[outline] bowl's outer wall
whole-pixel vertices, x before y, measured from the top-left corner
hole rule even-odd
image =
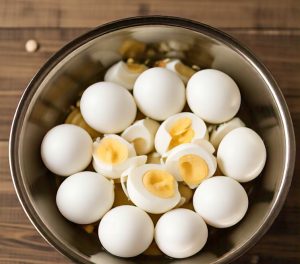
[[[197,64],[202,67],[219,69],[229,74],[238,84],[242,93],[243,106],[240,113],[248,125],[256,129],[266,144],[268,155],[267,164],[261,176],[248,189],[250,196],[250,205],[248,213],[241,223],[234,227],[220,232],[217,239],[212,235],[208,245],[197,255],[187,260],[173,261],[177,263],[224,263],[243,253],[259,236],[273,220],[286,195],[293,169],[294,157],[294,139],[290,118],[283,100],[274,82],[262,66],[255,61],[247,51],[238,49],[230,38],[206,26],[187,21],[174,19],[151,18],[153,19],[136,19],[135,23],[127,20],[128,25],[122,21],[111,25],[107,30],[116,30],[109,33],[101,27],[76,40],[53,57],[31,82],[20,103],[12,129],[10,149],[11,167],[16,189],[24,208],[32,222],[46,239],[63,253],[78,262],[87,262],[91,261],[99,263],[127,263],[133,261],[117,259],[102,251],[96,236],[91,236],[67,221],[59,214],[55,202],[56,186],[54,178],[43,165],[40,156],[40,145],[43,137],[50,128],[62,122],[72,104],[79,98],[79,94],[90,84],[102,79],[105,68],[121,58],[118,50],[123,41],[129,38],[133,38],[146,42],[159,42],[173,39],[185,43],[188,48],[186,60],[192,64]],[[142,256],[136,261],[145,263],[170,262],[168,258],[154,259]]]

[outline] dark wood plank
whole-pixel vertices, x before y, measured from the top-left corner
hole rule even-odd
[[[295,0],[267,0],[263,1],[259,0],[246,1],[232,0],[201,1],[193,0],[163,0],[134,0],[130,1],[124,0],[114,0],[110,1],[98,0],[79,1],[67,0],[63,1],[57,0],[47,0],[38,2],[33,0],[24,1],[20,0],[14,1],[5,0],[0,2],[0,27],[93,27],[106,22],[126,17],[141,15],[151,15],[156,14],[178,16],[196,20],[215,26],[230,28],[234,27],[261,28],[265,27],[280,28],[294,28],[300,26],[300,8],[299,1]]]

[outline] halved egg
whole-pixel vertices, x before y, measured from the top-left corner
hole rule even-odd
[[[219,145],[223,138],[230,132],[236,128],[243,127],[245,127],[245,123],[239,118],[236,117],[227,122],[223,123],[219,125],[213,125],[211,128],[210,141],[216,149]]]
[[[208,149],[199,145],[191,143],[181,144],[183,145],[178,146],[169,152],[167,158],[165,162],[166,169],[175,177],[177,181],[184,181],[189,187],[193,189],[197,187],[203,180],[208,178],[212,176],[215,172],[217,167],[217,162],[215,157],[211,153]]]
[[[177,146],[181,144],[187,143],[191,143],[193,140],[205,138],[207,133],[207,129],[206,125],[202,119],[191,113],[187,112],[183,112],[172,116],[167,119],[162,123],[157,132],[155,138],[155,147],[156,151],[162,155]]]
[[[108,178],[112,179],[116,179],[120,178],[122,173],[126,170],[130,168],[138,166],[146,163],[147,156],[136,156],[136,153],[132,144],[128,143],[125,139],[117,135],[112,134],[110,135],[105,135],[102,139],[98,138],[93,144],[93,166],[95,170],[103,175]]]
[[[148,67],[143,64],[131,63],[126,63],[122,61],[119,61],[108,69],[104,77],[104,81],[112,82],[120,85],[124,87],[129,90],[132,90],[135,82],[138,76],[144,71],[148,69]]]
[[[134,204],[149,213],[156,214],[160,214],[165,212],[175,207],[180,201],[181,197],[180,193],[178,189],[178,184],[175,178],[172,174],[166,170],[165,166],[157,164],[146,164],[135,168],[130,171],[128,176],[127,183],[127,192],[129,197]]]
[[[121,136],[129,142],[134,144],[135,150],[138,155],[148,154],[150,152],[154,149],[154,138],[159,126],[159,123],[155,121],[148,118],[146,118],[138,121],[129,127],[123,132]]]
[[[194,70],[190,67],[184,64],[179,60],[178,59],[174,59],[167,62],[166,63],[165,67],[170,70],[176,73],[182,80],[186,85],[188,81],[196,71]]]

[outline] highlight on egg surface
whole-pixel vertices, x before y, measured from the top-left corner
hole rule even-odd
[[[206,149],[196,144],[190,143],[186,143],[188,144],[183,144],[176,147],[169,152],[165,162],[165,166],[168,171],[175,177],[177,181],[182,181],[186,183],[189,187],[193,189],[197,187],[202,181],[210,177],[215,173],[217,166],[216,158]]]
[[[135,206],[123,205],[114,208],[107,213],[102,219],[99,225],[98,234],[101,244],[107,251],[116,256],[128,258],[129,257],[134,257],[144,252],[150,245],[153,239],[154,233],[154,225],[149,215],[139,208]]]
[[[156,133],[159,126],[159,122],[147,118],[143,119],[136,122],[132,125],[125,129],[121,136],[129,142],[134,144],[135,149],[137,154],[140,155],[148,154],[150,152],[154,149],[154,138]]]
[[[48,131],[44,137],[41,146],[41,156],[44,163],[47,168],[52,172],[58,175],[63,176],[68,176],[83,170],[88,166],[92,158],[92,140],[89,134],[82,128],[78,126],[69,124],[62,124],[55,127]]]
[[[102,174],[106,177],[112,179],[116,179],[120,178],[122,173],[126,170],[146,163],[147,156],[137,156],[134,148],[132,144],[128,143],[125,139],[117,135],[112,134],[110,135],[105,135],[102,139],[98,138],[93,144],[93,166],[96,171]]]
[[[94,84],[93,84],[86,89],[82,95],[80,102],[80,110],[84,119],[90,127],[102,133],[117,133],[121,132],[129,126],[135,119],[137,110],[135,102],[129,91],[123,87],[117,84],[109,82],[99,82]]]
[[[199,185],[194,194],[193,201],[193,205],[196,212],[200,214],[207,224],[217,228],[226,228],[234,225],[238,223],[244,216],[248,208],[248,197],[246,192],[240,183],[229,177],[225,176],[215,176],[204,181]]]
[[[135,82],[139,75],[144,71],[148,69],[148,67],[143,64],[133,63],[126,63],[122,61],[119,61],[108,69],[104,77],[104,80],[108,82],[112,82],[120,85],[125,88],[129,90],[132,90]]]
[[[57,192],[56,199],[57,206],[61,214],[70,221],[79,224],[89,224],[97,221],[112,207],[114,200],[114,188],[113,183],[98,173],[87,171],[82,172],[70,176],[61,184]]]
[[[218,147],[223,138],[230,132],[234,129],[237,128],[241,127],[245,127],[245,124],[240,118],[236,117],[227,122],[221,124],[217,126],[213,125],[211,128],[211,131],[209,139],[215,148],[219,148]]]
[[[186,143],[190,143],[194,140],[198,139],[202,139],[206,137],[207,129],[206,125],[202,119],[191,113],[187,112],[183,112],[172,116],[165,120],[160,126],[156,134],[155,139],[155,147],[156,151],[162,155],[177,146]]]
[[[191,256],[195,254],[201,250],[207,242],[208,234],[208,230],[206,224],[203,220],[201,216],[193,211],[188,209],[179,208],[170,211],[164,214],[158,221],[155,228],[155,240],[160,250],[168,256],[175,258],[186,258]]]
[[[241,98],[239,88],[232,78],[223,72],[213,69],[204,69],[206,70],[201,70],[194,74],[188,82],[187,86],[186,95],[188,104],[192,111],[194,113],[208,123],[217,124],[225,122],[234,117],[240,108]]]
[[[137,79],[134,85],[133,94],[138,107],[143,114],[155,120],[162,121],[170,116],[180,112],[183,108],[185,104],[185,87],[181,79],[177,75],[177,74],[167,69],[158,67],[154,67],[147,70],[142,73]]]
[[[131,170],[128,176],[127,183],[127,192],[130,199],[134,204],[142,209],[147,212],[154,214],[160,214],[165,212],[175,207],[181,200],[181,196],[178,189],[178,185],[176,180],[173,175],[168,172],[163,165],[155,164],[146,164],[135,168]]]
[[[240,182],[247,182],[252,180],[259,176],[263,169],[265,165],[266,159],[266,148],[263,141],[257,133],[253,130],[249,128],[244,127],[240,127],[233,130],[224,137],[220,144],[218,149],[217,156],[218,164],[222,172],[226,175],[231,177]]]

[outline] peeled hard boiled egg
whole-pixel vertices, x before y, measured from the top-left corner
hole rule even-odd
[[[194,113],[207,122],[215,124],[221,123],[227,121],[235,116],[239,109],[241,101],[241,97],[239,89],[233,79],[226,74],[218,70],[210,69],[200,70],[192,76],[187,85],[186,95],[188,104],[192,111]]]
[[[47,168],[52,172],[59,175],[64,176],[68,176],[75,173],[85,169],[89,164],[92,158],[92,140],[89,134],[83,129],[77,126],[69,124],[63,124],[55,127],[48,131],[43,140],[41,146],[41,156],[44,163]]]
[[[165,212],[175,207],[180,201],[181,197],[178,189],[178,185],[176,179],[167,171],[163,165],[155,164],[147,164],[137,167],[130,171],[127,181],[127,189],[128,195],[130,199],[134,204],[142,209],[147,212],[155,214],[160,214]]]
[[[205,179],[211,177],[215,173],[217,166],[216,158],[205,148],[196,144],[188,143],[176,147],[170,151],[165,162],[166,169],[175,177],[177,181],[184,181],[191,189],[195,188]]]
[[[111,134],[112,135],[105,135],[102,139],[98,138],[93,144],[93,166],[96,171],[111,179],[116,179],[121,177],[122,173],[129,169],[137,166],[146,163],[147,156],[137,156],[133,145],[129,143],[124,139],[120,136]]]
[[[223,176],[216,176],[202,182],[195,191],[193,199],[193,204],[195,211],[202,216],[206,223],[214,227],[220,228],[224,228],[232,226],[239,222],[244,216],[248,208],[248,198],[246,193],[244,189],[238,182],[233,179],[229,177]]]
[[[147,154],[153,150],[154,146],[154,138],[156,133],[159,126],[159,123],[155,121],[148,118],[142,120],[140,120],[135,123],[129,127],[123,132],[121,136],[129,142],[133,143],[136,151],[138,155],[140,155]]]
[[[201,139],[205,138],[207,131],[206,125],[202,119],[191,113],[187,112],[183,112],[172,116],[165,120],[160,126],[156,134],[155,139],[155,147],[156,151],[162,155],[173,148],[181,144],[189,143],[196,139]]]
[[[164,120],[170,116],[180,112],[183,108],[185,104],[185,88],[183,83],[181,79],[173,72],[167,69],[158,67],[154,67],[143,72],[137,79],[134,85],[133,93],[137,104],[142,113],[151,118],[160,121]]]
[[[258,134],[254,130],[245,127],[241,127],[233,130],[224,137],[219,146],[217,154],[217,158],[218,164],[221,170],[224,174],[233,178],[240,182],[247,182],[252,180],[258,176],[261,172],[264,167],[266,160],[266,149],[264,143]]]
[[[88,87],[84,92],[81,98],[80,105],[81,114],[89,126],[102,133],[119,133],[129,126],[134,121],[136,114],[136,105],[132,96],[125,88],[114,83],[108,82],[98,82]]]
[[[124,205],[113,208],[101,220],[98,231],[99,238],[102,245],[107,251],[114,255],[121,257],[134,257],[144,252],[150,245],[153,239],[154,233],[154,226],[150,217],[142,210],[137,207],[128,205]]]
[[[216,149],[219,145],[223,138],[231,131],[236,128],[241,127],[245,127],[244,121],[243,123],[242,120],[236,117],[229,121],[213,127],[210,136],[210,141]]]
[[[108,69],[104,77],[104,81],[112,82],[120,85],[124,87],[129,90],[132,90],[135,82],[137,78],[141,73],[147,69],[146,65],[141,64],[131,63],[126,63],[122,61],[119,61]]]
[[[201,250],[205,244],[207,240],[208,236],[208,230],[206,224],[200,215],[192,211],[187,209],[180,208],[178,209],[172,210],[164,214],[158,221],[155,228],[155,240],[160,250],[167,255],[174,258],[186,258],[191,256],[195,254]]]
[[[97,221],[112,207],[114,200],[114,188],[113,183],[101,175],[94,172],[85,171],[74,174],[63,181],[58,190],[56,197],[57,206],[62,215],[70,221],[79,224],[89,224]]]

